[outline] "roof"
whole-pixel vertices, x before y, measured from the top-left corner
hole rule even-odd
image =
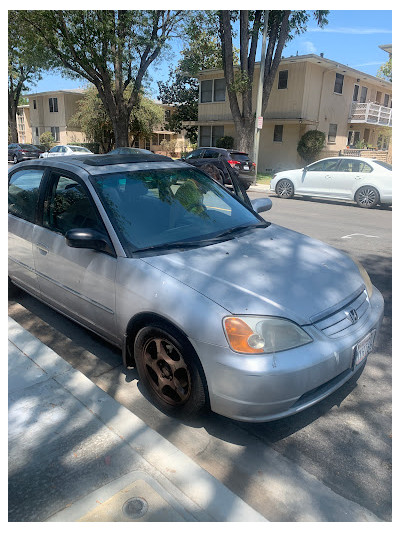
[[[70,94],[82,95],[88,90],[86,89],[83,88],[79,89],[64,89],[49,91],[35,93],[31,93],[23,96],[29,97],[47,95],[59,93]]]
[[[350,76],[367,80],[367,79],[377,84],[390,88],[392,87],[392,83],[380,78],[376,77],[335,61],[326,58],[320,55],[312,54],[306,54],[308,55],[289,56],[281,59],[280,65],[284,65],[289,63],[304,62],[309,62],[320,65],[328,69],[336,70],[341,73],[345,73]],[[214,72],[223,72],[223,69],[206,69],[198,72],[197,77],[203,74],[208,74]],[[259,61],[255,63],[256,67],[260,67],[260,63]],[[234,68],[240,68],[237,64]]]

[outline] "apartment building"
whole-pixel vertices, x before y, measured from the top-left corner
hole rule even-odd
[[[317,55],[311,54],[282,58],[264,117],[260,138],[259,157],[259,171],[300,167],[303,163],[297,152],[297,144],[303,134],[310,129],[317,129],[326,133],[326,146],[320,157],[336,155],[347,147],[359,146],[361,140],[366,145],[376,148],[387,149],[388,140],[387,131],[392,125],[392,84],[386,81]],[[223,70],[203,70],[198,75],[200,85],[198,121],[187,125],[197,124],[199,129],[198,146],[214,146],[218,138],[229,135],[235,138],[235,130],[226,90]],[[254,86],[258,86],[260,63],[255,65]],[[256,95],[254,90],[253,99],[253,109],[256,109]]]
[[[40,135],[46,131],[50,131],[57,144],[80,143],[89,141],[81,130],[69,125],[71,117],[77,112],[79,100],[85,95],[85,89],[64,90],[44,92],[27,95],[30,105],[18,106],[18,136],[19,142],[28,142],[34,144],[40,144]],[[164,110],[164,120],[153,132],[151,139],[140,138],[133,141],[133,146],[164,154],[169,150],[179,156],[185,148],[184,133],[179,134],[165,129],[165,122],[173,110],[173,106],[157,102]]]

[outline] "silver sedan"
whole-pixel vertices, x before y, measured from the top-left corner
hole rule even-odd
[[[206,407],[225,416],[244,421],[268,421],[297,413],[330,394],[363,368],[377,338],[383,315],[383,300],[362,266],[341,252],[318,241],[265,221],[259,214],[272,206],[268,199],[251,202],[236,182],[230,192],[195,167],[152,154],[125,156],[85,156],[49,159],[15,165],[9,172],[9,280],[11,288],[17,286],[121,348],[124,365],[137,367],[140,379],[157,407],[171,414],[191,416]]]

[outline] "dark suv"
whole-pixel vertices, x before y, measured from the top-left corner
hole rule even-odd
[[[252,162],[247,153],[236,150],[230,150],[222,148],[212,147],[203,147],[195,150],[182,159],[186,162],[198,166],[206,163],[205,159],[225,159],[238,173],[238,177],[245,189],[248,189],[255,181],[255,164]]]

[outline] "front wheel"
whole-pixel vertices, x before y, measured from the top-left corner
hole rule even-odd
[[[356,192],[355,196],[355,200],[359,207],[366,208],[373,208],[378,204],[379,200],[379,193],[374,187],[370,186],[363,186]]]
[[[282,198],[289,199],[293,197],[294,195],[294,186],[292,182],[288,179],[283,179],[278,182],[276,186],[275,191],[278,196]]]
[[[143,328],[136,337],[134,349],[136,365],[140,380],[156,406],[168,414],[185,417],[196,415],[202,411],[206,405],[205,379],[199,362],[190,343],[182,336],[166,325],[157,324]]]
[[[16,154],[15,156],[14,154],[13,159],[14,164],[17,164],[18,163],[18,159]]]

